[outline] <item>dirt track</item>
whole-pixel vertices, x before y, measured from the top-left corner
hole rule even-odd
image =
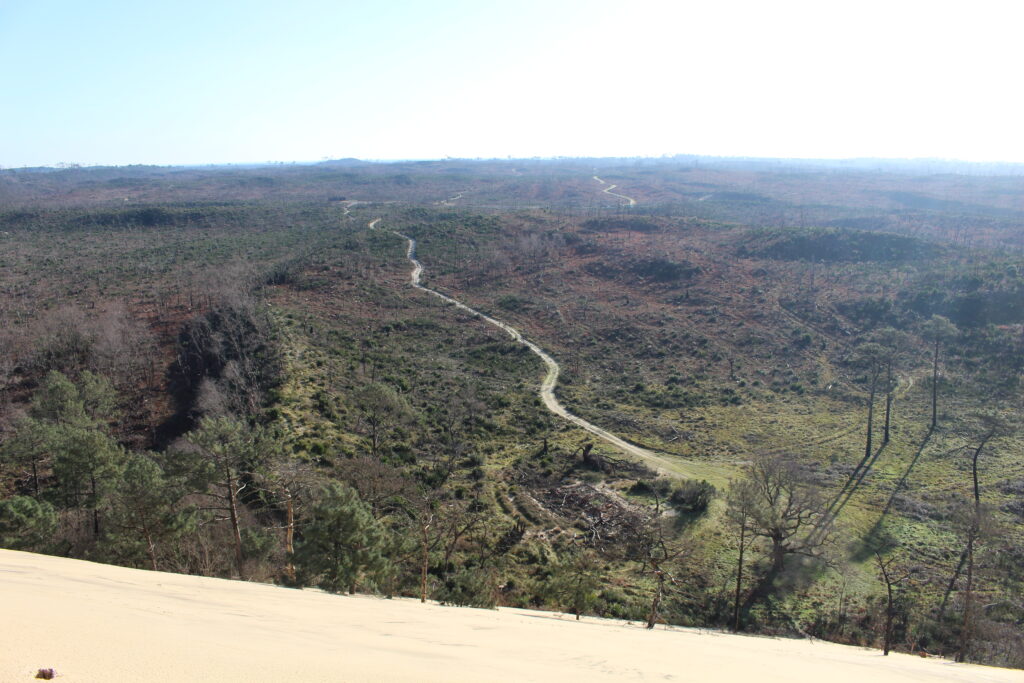
[[[516,341],[523,344],[542,360],[546,368],[546,373],[540,388],[541,399],[549,411],[574,424],[627,454],[641,460],[659,472],[674,475],[690,476],[684,464],[677,460],[669,460],[658,454],[630,443],[611,433],[568,411],[557,399],[555,392],[561,367],[550,355],[535,343],[525,338],[517,329],[506,323],[482,313],[450,297],[423,285],[421,279],[424,269],[416,257],[416,240],[406,235],[393,231],[408,242],[406,256],[413,266],[409,283],[414,287],[446,302],[505,331]],[[381,219],[377,217],[367,225],[375,230]]]
[[[602,192],[626,200],[629,206],[634,206],[637,204],[636,200],[628,196],[610,191],[619,186],[611,183],[607,188],[603,189]],[[593,179],[602,184],[606,184],[608,183],[594,174]]]

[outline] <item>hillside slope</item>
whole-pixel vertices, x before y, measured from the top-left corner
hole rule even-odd
[[[586,619],[578,623],[563,615],[512,609],[494,611],[453,608],[360,596],[348,597],[242,582],[144,571],[0,549],[0,600],[6,616],[0,629],[0,680],[31,680],[39,668],[53,668],[62,681],[84,681],[369,681],[630,680],[803,681],[827,678],[833,683],[871,681],[1024,681],[1022,672],[894,654],[885,659],[876,651],[818,642],[727,635],[690,629],[661,629],[649,633],[637,626],[609,620]]]

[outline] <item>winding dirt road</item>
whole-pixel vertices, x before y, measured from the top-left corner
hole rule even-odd
[[[360,203],[363,203],[358,200],[344,200],[342,203],[344,204],[343,211],[343,215],[347,220],[351,220],[351,208]]]
[[[409,283],[415,288],[438,298],[505,331],[514,340],[524,345],[542,360],[547,370],[540,389],[540,397],[549,411],[574,424],[627,454],[641,460],[658,471],[670,475],[695,476],[680,463],[667,459],[651,451],[629,443],[613,434],[568,411],[557,399],[555,391],[561,369],[558,363],[545,351],[535,343],[527,339],[515,328],[508,324],[480,312],[450,297],[423,285],[420,281],[425,268],[416,257],[417,240],[396,231],[391,231],[408,242],[406,256],[413,266]],[[376,218],[367,225],[374,230],[382,219]]]
[[[626,200],[629,206],[634,206],[637,204],[636,200],[628,196],[610,191],[618,186],[614,184],[610,184],[607,188],[603,189],[602,192]],[[594,174],[593,179],[602,184],[608,184],[607,182],[595,175]]]
[[[462,199],[464,195],[466,191],[458,192],[457,194],[444,200],[439,201],[434,204],[447,206],[452,204],[456,201]]]

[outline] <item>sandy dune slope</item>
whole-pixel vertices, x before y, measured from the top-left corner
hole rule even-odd
[[[865,683],[896,681],[1024,681],[1024,672],[965,665],[901,655],[884,658],[876,651],[813,642],[727,635],[687,629],[644,630],[638,626],[609,620],[585,619],[578,623],[563,615],[508,609],[494,611],[439,607],[406,600],[338,596],[250,583],[142,571],[0,549],[0,682],[31,681],[39,668],[55,668],[59,681],[216,681],[632,681],[636,680]]]

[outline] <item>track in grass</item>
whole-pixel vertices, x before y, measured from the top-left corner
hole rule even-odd
[[[615,435],[570,412],[557,399],[555,392],[561,368],[552,356],[535,343],[525,338],[517,329],[506,323],[478,311],[455,299],[423,285],[421,279],[425,268],[416,257],[417,243],[415,239],[396,231],[391,231],[408,242],[406,256],[413,266],[409,283],[415,288],[429,294],[501,329],[507,333],[516,341],[524,345],[542,360],[547,370],[540,388],[540,396],[546,408],[554,414],[574,424],[627,454],[644,462],[658,471],[669,475],[689,477],[697,476],[685,464],[675,460],[670,460],[653,452],[630,443]],[[382,219],[376,218],[367,225],[374,230]]]

